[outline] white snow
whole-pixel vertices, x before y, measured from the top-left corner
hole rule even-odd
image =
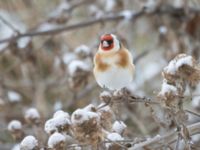
[[[36,147],[38,146],[38,141],[34,136],[30,135],[28,136],[27,136],[24,138],[20,144],[20,149],[23,150],[32,150]]]
[[[65,142],[65,136],[59,133],[56,132],[50,136],[48,140],[48,147],[51,148],[55,148],[53,147],[61,142]]]
[[[96,107],[92,104],[88,104],[90,105],[85,106],[83,109],[87,111],[91,111],[96,110]]]
[[[18,93],[14,91],[10,91],[12,90],[8,91],[7,96],[8,94],[8,98],[10,102],[17,102],[21,101],[21,95]]]
[[[68,52],[62,55],[64,56],[62,57],[63,61],[66,65],[70,63],[71,61],[76,59],[77,58],[75,54],[74,53],[70,53]]]
[[[123,15],[124,19],[128,21],[132,19],[134,13],[130,10],[123,10],[123,11],[119,13],[122,15]]]
[[[119,141],[124,139],[120,134],[113,132],[114,133],[109,133],[107,136],[108,139],[112,141]]]
[[[17,44],[18,48],[24,49],[22,48],[24,48],[28,45],[31,40],[31,38],[29,37],[22,37],[24,38],[19,38],[21,39],[17,40]]]
[[[116,132],[120,134],[122,134],[125,129],[127,128],[126,124],[122,121],[115,121],[112,127],[112,131]]]
[[[89,111],[86,109],[77,109],[77,110],[73,112],[72,117],[72,124],[79,124],[83,123],[83,122],[93,118],[99,119],[99,115],[97,113]]]
[[[53,119],[50,119],[46,121],[45,124],[44,129],[46,133],[51,134],[51,133],[56,131],[58,129],[56,127]]]
[[[177,95],[177,88],[175,86],[168,84],[166,80],[164,79],[162,84],[162,88],[160,93],[161,95],[165,95],[167,93],[171,93],[171,92],[176,95]]]
[[[176,69],[177,69],[183,65],[186,65],[193,66],[193,61],[191,60],[193,60],[192,56],[185,56],[187,57],[183,57],[179,59],[178,60],[176,63]]]
[[[164,71],[167,73],[171,74],[175,74],[176,72],[179,68],[180,67],[183,65],[187,65],[191,66],[195,65],[193,64],[193,60],[192,56],[188,56],[184,54],[180,55],[181,56],[183,57],[177,58],[177,60],[174,59],[169,62],[168,66],[164,68]]]
[[[47,133],[50,134],[53,132],[57,131],[57,128],[63,126],[72,124],[71,123],[70,121],[66,116],[62,115],[61,116],[57,116],[46,121],[45,126],[44,128]]]
[[[200,96],[194,96],[192,99],[192,104],[191,102],[192,107],[196,109],[200,109]]]
[[[166,34],[168,30],[166,26],[163,25],[159,27],[159,33],[164,35],[165,34]]]
[[[35,108],[28,108],[30,109],[26,110],[25,114],[25,118],[38,119],[40,118],[40,115],[37,109]]]
[[[13,121],[9,122],[8,127],[9,132],[10,131],[17,130],[21,130],[22,129],[22,125],[20,121],[16,120],[11,120]]]
[[[110,92],[106,91],[104,91],[100,93],[100,97],[111,97],[112,96]]]
[[[75,49],[75,53],[78,54],[83,53],[87,55],[89,55],[91,50],[90,49],[88,46],[84,45],[81,45],[76,48]]]
[[[176,61],[175,60],[171,60],[168,65],[168,66],[165,67],[164,70],[166,73],[173,74],[173,76],[176,72]]]
[[[12,148],[12,150],[20,150],[20,144],[15,144]]]
[[[69,113],[63,111],[63,110],[59,110],[55,112],[53,116],[53,118],[61,117],[68,118],[69,120],[70,116]]]
[[[72,77],[74,75],[78,68],[79,69],[86,71],[89,71],[90,69],[89,65],[82,61],[78,60],[73,60],[70,64],[69,62],[68,69],[69,73]]]
[[[62,109],[63,107],[63,105],[61,101],[56,101],[54,104],[54,111],[57,111]]]
[[[120,141],[125,139],[119,134],[115,132],[111,133],[108,133],[107,138],[108,140],[113,141]],[[106,143],[106,146],[107,148],[111,146],[113,144],[109,143]]]

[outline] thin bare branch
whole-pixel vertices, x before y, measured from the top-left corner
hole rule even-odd
[[[0,20],[12,30],[18,34],[19,34],[19,30],[18,30],[10,23],[4,18],[0,15]]]
[[[168,144],[166,143],[170,143],[177,140],[178,132],[176,131],[172,131],[172,132],[162,136],[156,136],[153,138],[143,142],[136,144],[131,148],[128,149],[131,150],[136,150],[141,149],[145,147],[147,149],[155,149],[153,148],[160,146],[158,145],[163,145],[163,143]],[[200,122],[199,122],[188,126],[187,127],[189,131],[190,135],[194,135],[200,133]]]

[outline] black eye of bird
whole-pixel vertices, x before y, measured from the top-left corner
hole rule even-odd
[[[107,44],[111,45],[113,42],[113,40],[101,40],[101,44],[102,43],[105,41],[109,43]]]
[[[113,40],[107,40],[107,41],[110,46],[113,42]]]

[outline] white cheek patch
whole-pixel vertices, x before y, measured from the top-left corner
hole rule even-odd
[[[109,45],[107,41],[103,41],[102,46],[105,47],[109,47]]]

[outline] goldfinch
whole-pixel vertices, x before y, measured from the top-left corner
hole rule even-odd
[[[96,80],[99,85],[103,88],[107,88],[110,90],[119,90],[123,88],[129,84],[133,79],[134,74],[135,70],[135,67],[133,63],[133,59],[131,54],[122,44],[114,34],[105,34],[101,36],[100,40],[100,44],[97,52],[94,57],[94,67],[93,72]]]

